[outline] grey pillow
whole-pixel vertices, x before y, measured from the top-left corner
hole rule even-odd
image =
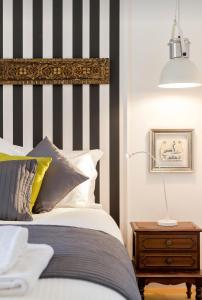
[[[78,185],[87,180],[88,178],[75,169],[59,151],[57,147],[46,137],[29,153],[28,152],[28,156],[36,157],[41,156],[47,156],[52,157],[52,162],[47,171],[44,178],[41,189],[38,196],[33,209],[33,213],[38,213],[47,212],[53,209],[57,204],[59,202]]]
[[[30,201],[33,181],[36,173],[37,166],[37,162],[34,158],[33,160],[24,160],[2,161],[0,163],[0,220],[19,221],[28,221],[32,220],[30,208]]]

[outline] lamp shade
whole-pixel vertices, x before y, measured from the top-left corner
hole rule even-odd
[[[161,73],[159,84],[158,86],[161,88],[186,88],[197,87],[201,85],[200,74],[197,68],[194,63],[187,58],[179,57],[178,58],[174,58],[168,61],[168,62],[163,69]]]

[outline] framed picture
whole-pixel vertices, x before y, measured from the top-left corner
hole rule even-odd
[[[152,129],[150,132],[150,152],[152,156],[150,159],[150,172],[193,172],[193,149],[192,151],[193,143],[193,135],[194,129]]]

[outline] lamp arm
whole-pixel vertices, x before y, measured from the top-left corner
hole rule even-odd
[[[165,179],[164,175],[161,173],[157,174],[160,176],[163,184],[164,198],[166,210],[166,218],[169,219],[168,203],[167,199],[167,195]],[[136,152],[130,153],[130,154],[128,153],[126,154],[127,158],[131,158],[136,155],[143,154],[147,155],[148,156],[157,163],[158,163],[158,167],[160,171],[161,167],[158,162],[156,158],[150,153],[146,151],[138,151]]]

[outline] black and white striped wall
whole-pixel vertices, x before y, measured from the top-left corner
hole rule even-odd
[[[119,45],[120,5],[119,0],[0,0],[0,57],[7,58],[41,58],[62,57],[67,58],[76,57],[110,57],[111,63],[111,85],[55,86],[48,85],[40,86],[0,86],[0,136],[17,145],[23,145],[27,148],[33,148],[44,136],[48,136],[58,147],[67,151],[83,149],[100,148],[104,151],[105,155],[99,166],[100,175],[96,189],[96,202],[101,201],[105,209],[111,213],[115,220],[119,223],[119,174],[119,76]]]

